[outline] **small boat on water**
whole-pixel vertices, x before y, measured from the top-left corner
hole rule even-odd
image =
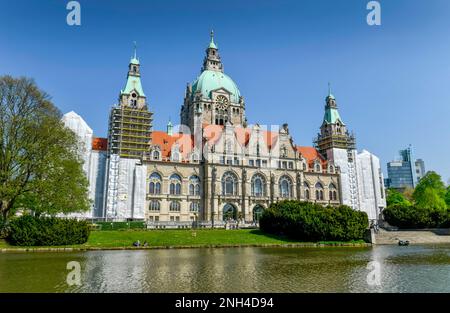
[[[399,240],[398,245],[401,246],[407,246],[409,245],[409,241],[407,240]]]

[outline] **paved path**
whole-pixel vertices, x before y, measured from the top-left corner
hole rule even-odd
[[[412,244],[420,244],[443,243],[450,243],[450,229],[441,229],[419,230],[410,230],[388,231],[381,228],[378,233],[375,235],[376,239],[376,244],[380,245],[391,244],[398,244],[398,240],[408,240]]]

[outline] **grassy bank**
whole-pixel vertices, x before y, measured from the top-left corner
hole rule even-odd
[[[309,243],[294,241],[278,236],[267,235],[258,230],[241,229],[243,230],[203,229],[201,230],[147,230],[97,231],[91,232],[88,242],[82,245],[69,246],[69,248],[80,249],[114,249],[133,248],[132,243],[138,240],[142,243],[147,240],[149,248],[162,247],[199,247],[244,246],[273,246],[282,245],[305,246],[328,245],[332,246],[339,245],[364,245],[363,241],[345,243],[341,242],[329,242]],[[4,241],[0,241],[0,249],[22,249],[25,247],[18,247],[12,246]],[[39,247],[29,247],[32,249]]]

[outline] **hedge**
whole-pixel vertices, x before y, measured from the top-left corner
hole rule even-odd
[[[52,217],[35,217],[28,215],[27,215],[14,219],[9,223],[10,231],[7,240],[10,244],[20,246],[58,246],[80,244],[87,242],[90,232],[90,228],[88,222],[84,221],[78,221],[74,219],[64,219]]]
[[[286,236],[292,239],[304,241],[344,241],[359,240],[363,239],[368,225],[368,218],[365,212],[356,211],[347,206],[332,207],[330,206],[324,207],[318,204],[296,201],[282,201],[272,205],[264,211],[259,221],[261,230],[266,233]]]
[[[135,221],[133,222],[96,222],[95,224],[99,226],[99,230],[111,230],[130,229],[142,229],[146,228],[146,223],[141,221],[142,222]]]
[[[394,205],[387,208],[383,211],[384,218],[390,225],[398,227],[402,229],[439,228],[446,228],[450,227],[450,212],[446,209],[438,209],[422,208],[410,205]]]

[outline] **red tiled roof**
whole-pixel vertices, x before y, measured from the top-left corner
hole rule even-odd
[[[192,135],[176,133],[171,136],[165,132],[161,131],[153,131],[152,136],[152,144],[160,146],[162,157],[165,158],[171,157],[170,156],[172,146],[176,141],[179,145],[180,151],[185,159],[192,150],[194,142]]]
[[[92,141],[92,150],[101,151],[105,151],[107,150],[108,144],[107,138],[94,137]]]
[[[324,166],[328,163],[327,162],[323,157],[317,150],[317,149],[313,147],[303,146],[297,146],[297,151],[306,159],[308,164],[311,165],[316,159],[320,160],[323,166]]]
[[[163,131],[153,131],[152,136],[152,144],[160,146],[162,157],[164,159],[170,158],[171,151],[173,144],[178,143],[183,159],[187,159],[194,148],[194,136],[189,134],[184,134],[176,133],[171,136]],[[297,146],[296,149],[307,161],[307,163],[311,166],[317,158],[321,161],[323,168],[328,164],[325,158],[313,147],[301,146]],[[203,136],[210,144],[214,144],[219,141],[224,130],[224,126],[220,125],[203,124]],[[242,147],[246,147],[249,142],[252,130],[251,128],[238,127],[240,128],[234,128],[236,139]],[[267,146],[268,150],[271,150],[277,142],[279,134],[273,131],[261,130],[262,136]]]

